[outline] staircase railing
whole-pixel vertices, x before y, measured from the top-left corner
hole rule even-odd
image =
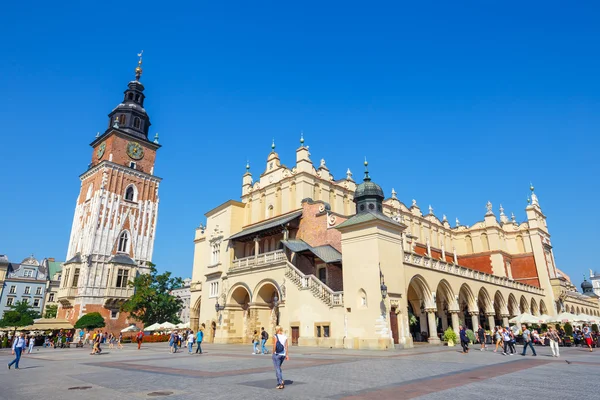
[[[286,263],[286,270],[285,274],[287,278],[297,286],[301,290],[310,290],[314,297],[316,297],[330,307],[339,307],[343,306],[343,291],[334,291],[322,282],[314,275],[306,275],[292,264],[288,260]]]

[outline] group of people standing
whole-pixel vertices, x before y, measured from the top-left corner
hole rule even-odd
[[[178,348],[180,348],[185,344],[188,349],[188,354],[193,354],[193,347],[195,343],[197,345],[195,353],[198,354],[202,354],[202,350],[201,345],[204,338],[204,333],[202,328],[194,334],[193,330],[188,330],[180,332],[176,330],[172,331],[170,335],[169,341],[170,353],[176,353]]]

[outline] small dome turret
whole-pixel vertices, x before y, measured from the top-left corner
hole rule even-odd
[[[377,184],[371,181],[368,171],[368,163],[365,159],[364,166],[365,164],[365,176],[362,183],[357,186],[354,195],[354,201],[356,205],[356,210],[357,214],[367,212],[382,212],[382,205],[384,198],[384,194],[382,188]]]
[[[593,285],[592,283],[586,280],[585,276],[584,275],[584,280],[581,285],[582,290],[584,295],[592,295],[594,294],[594,290]]]

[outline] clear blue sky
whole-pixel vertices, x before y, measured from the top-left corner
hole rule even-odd
[[[364,155],[369,158],[371,175],[389,195],[393,186],[406,204],[415,198],[424,211],[430,203],[438,214],[469,225],[483,219],[487,200],[524,220],[529,181],[533,181],[551,231],[557,264],[579,284],[588,268],[600,268],[592,250],[599,246],[595,220],[600,196],[597,152],[600,112],[600,31],[598,2],[436,2],[309,2],[206,2],[183,5],[177,2],[35,2],[23,6],[6,2],[0,15],[0,205],[0,251],[18,262],[29,254],[65,259],[80,175],[91,159],[90,141],[107,126],[107,115],[119,102],[136,65],[136,53],[143,48],[146,107],[152,120],[151,135],[159,131],[162,144],[155,171],[163,180],[154,262],[179,276],[191,276],[194,230],[208,210],[229,199],[239,199],[245,163],[249,159],[256,177],[263,167],[274,137],[283,163],[292,164],[302,129],[315,162],[324,157],[337,180],[350,167],[359,178]]]

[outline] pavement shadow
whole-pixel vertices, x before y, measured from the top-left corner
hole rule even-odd
[[[21,367],[18,369],[28,369],[39,368],[43,366],[28,366],[26,367]]]

